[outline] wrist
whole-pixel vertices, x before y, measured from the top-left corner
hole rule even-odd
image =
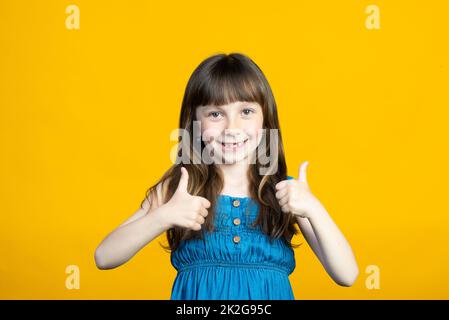
[[[308,212],[307,217],[308,218],[310,222],[321,219],[323,217],[327,215],[327,213],[325,209],[321,207],[318,207]]]
[[[153,218],[155,223],[158,225],[165,231],[173,227],[173,226],[169,221],[167,212],[168,213],[166,209],[166,205],[163,205],[148,213]]]

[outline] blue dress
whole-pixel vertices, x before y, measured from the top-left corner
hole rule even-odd
[[[215,231],[211,232],[203,231],[204,239],[192,239],[182,241],[178,249],[171,253],[171,264],[178,271],[172,287],[171,300],[255,300],[295,300],[289,278],[295,267],[295,259],[293,249],[288,247],[281,239],[276,239],[270,244],[268,235],[264,234],[259,226],[254,227],[250,225],[257,217],[259,208],[257,202],[248,197],[237,197],[220,194],[216,200]],[[294,179],[288,175],[288,179]]]

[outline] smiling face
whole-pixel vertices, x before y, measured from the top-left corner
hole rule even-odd
[[[207,146],[213,151],[213,158],[216,163],[232,164],[247,159],[256,149],[260,142],[262,137],[263,121],[263,112],[261,106],[255,102],[243,102],[239,101],[230,104],[219,106],[201,106],[196,109],[196,120],[200,122],[202,139]]]

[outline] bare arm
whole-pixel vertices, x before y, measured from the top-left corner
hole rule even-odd
[[[300,229],[302,234],[312,250],[323,266],[325,266],[325,262],[322,256],[321,250],[320,248],[312,227],[308,219],[298,216],[296,218]]]
[[[168,229],[168,227],[165,222],[161,217],[164,213],[165,208],[162,203],[162,196],[161,186],[157,185],[157,197],[152,197],[149,202],[146,198],[142,208],[138,210],[129,218],[113,231],[100,243],[95,252],[95,260],[96,264],[99,269],[110,269],[115,268],[125,263],[150,242]]]
[[[163,188],[159,183],[156,188],[156,192],[151,192],[151,197],[150,202],[145,201],[142,208],[137,211],[121,225],[107,236],[100,244],[97,248],[95,254],[95,259],[97,267],[101,269],[108,269],[115,268],[126,262],[151,241],[163,232],[173,227],[178,227],[185,228],[189,230],[201,230],[201,226],[204,222],[208,214],[208,209],[211,205],[210,201],[205,198],[200,196],[190,195],[187,190],[189,176],[186,168],[181,167],[181,176],[176,190],[169,201],[163,203],[167,196],[168,180],[166,180]]]
[[[327,272],[336,283],[342,286],[351,286],[357,278],[359,272],[357,264],[351,248],[344,236],[327,212],[322,211],[311,221],[307,218],[297,217],[298,224],[305,238],[313,251]]]

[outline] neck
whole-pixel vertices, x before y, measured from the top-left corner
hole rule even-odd
[[[247,176],[247,172],[249,168],[249,163],[244,160],[239,162],[231,164],[219,164],[218,168],[222,171],[224,179],[224,186],[222,192],[222,194],[245,197],[249,196],[249,185]]]

